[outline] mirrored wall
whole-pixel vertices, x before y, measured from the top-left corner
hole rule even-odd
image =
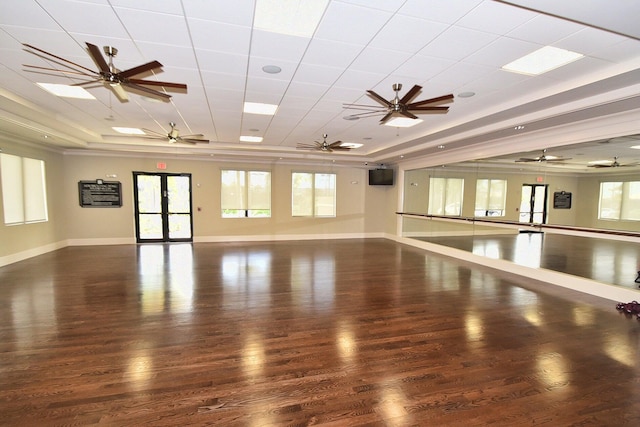
[[[464,250],[478,255],[507,260],[531,267],[547,268],[614,284],[637,287],[634,281],[640,262],[640,166],[640,135],[628,136],[531,152],[522,152],[500,157],[405,171],[402,226],[403,236]]]

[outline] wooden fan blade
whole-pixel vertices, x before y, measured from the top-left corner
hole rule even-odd
[[[392,111],[388,113],[379,121],[379,124],[383,124],[390,119],[393,114],[393,111]]]
[[[186,84],[166,82],[149,80],[135,79],[128,79],[128,82],[134,84],[152,86],[161,86],[167,88],[184,89],[188,89]]]
[[[405,104],[405,105],[411,101],[420,91],[422,87],[418,85],[414,85],[411,90],[404,95],[400,100],[400,104]]]
[[[337,146],[335,146],[333,147],[330,148],[337,151],[347,151],[351,150],[351,147]]]
[[[379,115],[383,114],[381,113],[385,113],[389,110],[384,110],[372,111],[363,113],[353,114],[345,117],[349,117],[364,118]]]
[[[521,158],[515,161],[516,162],[537,162],[541,160],[537,158],[536,158]]]
[[[114,94],[118,99],[121,102],[127,102],[129,101],[128,96],[125,90],[122,86],[121,84],[117,84],[113,85],[106,83],[105,82],[105,86],[109,88]]]
[[[167,135],[156,131],[144,128],[142,128],[143,132],[165,139],[167,138]]]
[[[418,117],[410,112],[405,110],[406,111],[401,111],[400,114],[405,116],[406,117],[413,119],[418,119]]]
[[[390,102],[371,90],[366,90],[367,94],[374,99],[379,102],[383,105],[387,107],[392,107],[392,106],[391,102]]]
[[[94,74],[84,73],[86,72],[71,69],[69,70],[62,70],[54,68],[43,67],[39,66],[24,64],[22,66],[26,67],[39,70],[49,71],[67,74],[72,74],[84,76],[89,77],[95,77],[95,72]]]
[[[181,135],[180,138],[187,139],[189,139],[200,140],[204,138],[204,135],[202,134],[189,134],[187,135]]]
[[[184,138],[180,137],[176,140],[179,142],[182,142],[191,144],[206,143],[210,143],[210,141],[208,140],[202,139]]]
[[[33,46],[28,44],[22,44],[25,46],[29,48],[42,53],[56,59],[57,60],[65,62],[74,66],[78,68],[86,71],[90,73],[95,74],[95,71],[81,65],[80,65],[68,60],[55,55]],[[40,55],[35,54],[39,57]],[[65,64],[60,64],[63,65]]]
[[[454,97],[453,94],[450,94],[446,95],[429,99],[420,101],[406,105],[408,109],[414,109],[415,107],[424,106],[430,104],[434,104],[447,103],[452,101]]]
[[[434,112],[432,113],[444,112],[444,113],[448,112],[449,108],[448,106],[444,107],[440,106],[434,106],[432,107],[417,107],[409,108],[407,109],[411,111],[426,112]]]
[[[95,45],[86,42],[87,47],[90,55],[102,73],[110,73],[111,71],[108,64],[104,58],[99,48]]]
[[[127,78],[152,70],[162,67],[162,64],[157,61],[152,61],[145,64],[127,69],[116,74],[123,78]]]
[[[165,101],[168,101],[171,97],[171,95],[166,94],[162,92],[147,88],[146,87],[129,82],[123,82],[121,85],[133,90],[133,91],[137,91],[141,92],[146,96],[150,95]]]
[[[328,145],[328,147],[333,148],[339,147],[342,142],[343,141],[336,141]]]

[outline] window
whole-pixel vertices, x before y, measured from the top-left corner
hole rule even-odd
[[[627,182],[601,182],[600,187],[599,207],[598,216],[599,219],[613,220],[625,220],[640,221],[640,181],[629,181]]]
[[[336,175],[329,173],[292,173],[292,216],[336,217]]]
[[[497,216],[505,216],[506,194],[507,183],[506,180],[494,179],[478,179],[476,183],[476,196],[474,216],[478,217]]]
[[[271,173],[264,171],[222,170],[221,179],[221,205],[223,218],[236,218],[247,217],[254,218],[271,216]]]
[[[45,170],[44,161],[7,154],[0,154],[0,177],[2,181],[4,216],[4,224],[13,225],[48,221]]]
[[[431,178],[429,185],[429,199],[428,214],[435,215],[442,215],[457,216],[461,215],[463,195],[464,180],[459,178]]]

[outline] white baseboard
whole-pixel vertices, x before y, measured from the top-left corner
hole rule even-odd
[[[344,239],[380,238],[386,238],[386,233],[348,233],[346,234],[310,234],[300,235],[296,234],[290,235],[254,235],[240,236],[236,235],[226,236],[206,236],[194,237],[194,243],[205,243],[232,242],[275,241],[327,240]]]
[[[47,253],[53,251],[63,248],[69,245],[67,241],[62,241],[60,242],[53,243],[38,247],[32,248],[28,250],[8,255],[0,258],[0,267],[24,260]]]
[[[94,238],[92,239],[67,239],[68,246],[83,246],[106,245],[115,245],[132,244],[136,244],[135,238]]]

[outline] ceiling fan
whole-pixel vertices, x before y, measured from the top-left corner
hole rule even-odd
[[[208,143],[211,141],[204,139],[204,134],[195,134],[180,136],[177,128],[174,122],[170,122],[170,131],[166,134],[161,133],[147,129],[143,129],[144,132],[151,135],[144,138],[168,140],[171,143],[184,143],[191,144],[204,143]]]
[[[298,149],[310,150],[314,150],[323,152],[327,153],[335,151],[350,151],[351,147],[341,145],[344,143],[341,141],[336,141],[332,143],[327,143],[326,139],[328,136],[327,134],[323,134],[323,142],[315,141],[314,140],[314,144],[308,144],[298,143],[296,147]]]
[[[344,108],[364,110],[367,112],[350,115],[345,118],[353,120],[360,118],[367,117],[382,113],[385,113],[379,123],[384,124],[394,115],[399,115],[413,119],[417,119],[416,114],[427,113],[448,113],[449,107],[439,105],[452,102],[454,97],[453,94],[446,95],[415,102],[411,102],[417,95],[421,91],[422,87],[418,85],[414,85],[401,99],[399,93],[402,88],[402,84],[398,83],[392,85],[395,92],[395,97],[390,102],[372,90],[366,90],[367,94],[382,105],[382,107],[359,104],[345,104]]]
[[[601,162],[596,163],[588,164],[588,167],[599,168],[621,167],[635,166],[639,164],[636,161],[635,163],[621,164],[618,161],[618,157],[616,156],[613,161]]]
[[[62,73],[70,77],[89,78],[89,80],[71,85],[78,86],[102,85],[110,89],[121,102],[128,102],[127,91],[136,92],[144,96],[151,97],[165,101],[170,99],[171,95],[159,90],[153,89],[145,86],[161,87],[165,90],[174,89],[187,90],[186,84],[141,79],[134,77],[144,74],[161,71],[162,64],[157,61],[153,61],[123,71],[117,70],[113,63],[113,58],[117,55],[118,49],[104,45],[103,50],[108,59],[107,63],[98,46],[86,42],[87,49],[90,56],[100,70],[96,71],[73,62],[28,44],[23,44],[28,52],[67,69],[53,68],[22,64],[31,71],[44,73],[49,72]]]
[[[543,149],[545,150],[542,150],[542,155],[534,158],[520,158],[514,162],[562,162],[568,160],[572,159],[571,158],[567,158],[551,156],[547,156],[546,153],[547,149]]]

